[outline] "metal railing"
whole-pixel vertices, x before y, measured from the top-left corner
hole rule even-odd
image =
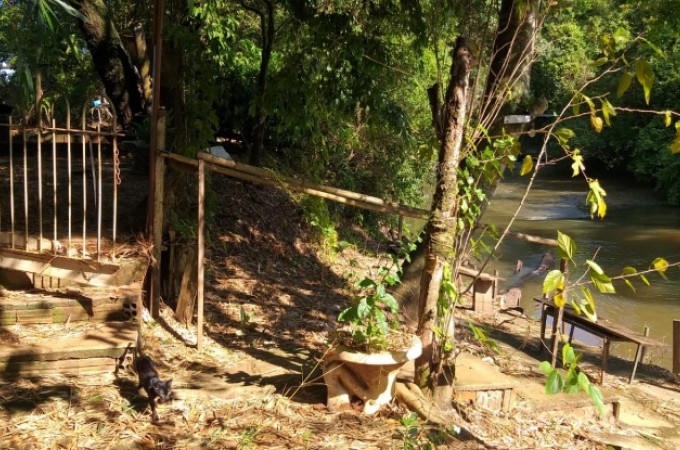
[[[0,123],[0,130],[7,139],[0,140],[0,225],[0,247],[43,253],[99,260],[105,254],[115,259],[117,234],[118,192],[121,181],[117,126],[115,113],[108,115],[109,121],[103,124],[101,110],[96,116],[92,114],[93,108],[83,107],[80,128],[72,127],[70,105],[66,102],[66,115],[63,126],[58,126],[54,118],[47,127],[40,118],[35,126],[29,126],[26,119],[14,124],[11,115],[5,123]]]

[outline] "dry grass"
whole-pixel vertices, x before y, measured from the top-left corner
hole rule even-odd
[[[327,346],[328,333],[339,311],[348,303],[350,294],[343,274],[349,270],[372,271],[380,265],[375,255],[382,246],[363,235],[348,236],[360,244],[344,250],[331,261],[318,255],[323,252],[309,244],[309,230],[301,226],[301,211],[286,193],[273,189],[255,187],[219,179],[218,197],[207,260],[205,348],[199,352],[189,345],[195,341],[195,329],[187,330],[173,320],[170,308],[164,309],[161,321],[144,324],[145,349],[157,363],[162,379],[172,378],[177,400],[158,406],[162,424],[152,425],[145,397],[137,392],[136,376],[130,372],[69,378],[61,376],[23,379],[17,382],[0,382],[0,449],[111,449],[144,448],[175,449],[399,449],[404,448],[404,426],[398,421],[408,412],[397,402],[371,418],[354,411],[330,414],[325,410],[325,389],[320,377],[319,362]],[[587,424],[560,419],[538,419],[527,402],[507,414],[498,415],[482,409],[464,408],[466,420],[457,422],[484,440],[486,445],[444,437],[438,430],[419,422],[410,435],[419,445],[437,441],[436,448],[601,448],[597,443],[577,437]],[[461,328],[458,338],[469,351],[482,352],[478,344]],[[70,324],[71,331],[87,325]]]

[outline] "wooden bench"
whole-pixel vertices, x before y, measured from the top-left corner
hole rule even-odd
[[[629,380],[629,384],[633,381],[644,347],[664,347],[666,344],[633,331],[621,325],[599,317],[596,322],[591,321],[584,315],[577,314],[572,308],[567,306],[563,310],[563,322],[571,325],[569,344],[573,340],[574,328],[579,328],[603,339],[600,384],[603,384],[606,371],[610,345],[611,341],[628,342],[636,344],[637,348],[633,368]],[[541,304],[541,341],[545,342],[545,332],[548,315],[555,317],[557,309],[553,303],[542,298],[533,299]],[[556,336],[555,329],[556,325],[553,321],[552,345]]]

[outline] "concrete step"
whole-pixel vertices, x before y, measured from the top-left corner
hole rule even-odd
[[[68,323],[80,321],[107,321],[126,320],[135,316],[137,302],[142,294],[141,284],[123,287],[54,290],[4,291],[0,299],[0,326],[16,324],[31,324]]]
[[[135,345],[137,334],[136,322],[127,322],[85,323],[78,324],[20,325],[0,328],[0,379],[11,380],[26,376],[43,376],[57,373],[65,375],[77,375],[85,373],[96,373],[111,372],[115,369],[116,359],[122,355],[129,344]]]

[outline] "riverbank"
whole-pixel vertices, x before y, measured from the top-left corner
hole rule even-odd
[[[201,449],[324,449],[389,450],[432,446],[438,449],[605,449],[609,446],[640,449],[680,449],[676,434],[680,428],[680,397],[676,378],[667,372],[643,363],[633,384],[626,384],[631,362],[612,358],[603,394],[608,405],[620,404],[619,420],[598,419],[590,400],[582,395],[547,397],[543,390],[544,376],[539,370],[538,322],[514,313],[477,314],[459,308],[456,346],[489,372],[496,371],[515,380],[514,400],[507,411],[459,401],[449,423],[469,432],[458,433],[414,419],[397,400],[372,417],[353,410],[330,414],[325,407],[326,390],[319,370],[333,319],[349,303],[352,293],[344,276],[349,271],[364,273],[377,270],[386,246],[357,229],[343,229],[341,238],[353,244],[340,250],[312,243],[311,230],[303,224],[299,207],[284,191],[219,180],[225,195],[216,196],[218,212],[207,254],[204,349],[198,351],[189,344],[196,328],[185,328],[174,320],[170,306],[163,308],[160,320],[144,322],[144,348],[154,360],[163,379],[172,378],[175,400],[158,406],[161,423],[152,425],[145,396],[138,393],[136,376],[129,372],[65,376],[28,376],[20,379],[0,378],[0,449]],[[481,325],[502,350],[497,355],[480,344],[468,329],[468,320]],[[583,368],[593,381],[599,367],[598,351],[586,347]],[[0,327],[0,345],[4,339],[22,339],[18,326]],[[94,322],[57,330],[64,333],[98,326]]]
[[[540,322],[515,311],[481,315],[465,310],[460,313],[460,322],[469,321],[487,330],[490,337],[498,343],[500,352],[494,353],[475,345],[477,354],[496,367],[502,373],[512,378],[517,386],[515,403],[509,413],[510,418],[520,416],[524,413],[539,417],[561,420],[574,424],[573,435],[574,443],[583,438],[614,448],[647,449],[680,449],[680,390],[679,379],[668,370],[652,364],[640,364],[633,384],[628,382],[633,362],[614,356],[610,356],[605,385],[599,386],[603,394],[607,415],[604,419],[597,418],[594,406],[585,394],[547,396],[544,391],[545,377],[538,368],[540,361],[550,359],[547,352],[541,353]],[[584,353],[579,367],[594,382],[599,379],[601,356],[601,348],[582,345],[576,342],[574,348]],[[539,448],[542,444],[540,438],[523,447],[516,442],[499,448]],[[536,425],[530,421],[517,428],[517,439],[523,438],[525,429],[533,429]],[[504,422],[490,419],[488,425],[494,430]],[[470,424],[475,431],[478,425]],[[507,432],[502,430],[491,434]]]

